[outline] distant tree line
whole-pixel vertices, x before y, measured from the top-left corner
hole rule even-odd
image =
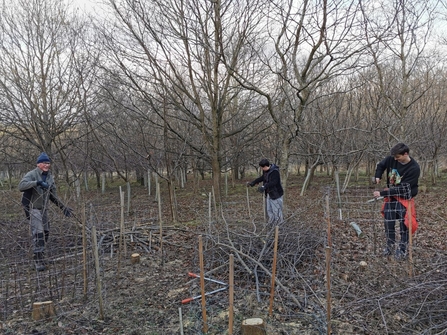
[[[370,2],[351,0],[296,1],[292,0],[185,0],[107,0],[92,13],[87,14],[60,0],[11,0],[0,3],[0,170],[12,172],[24,170],[32,164],[40,151],[46,151],[57,163],[57,170],[70,184],[84,173],[95,174],[98,186],[102,172],[113,172],[125,181],[135,174],[141,179],[150,170],[170,183],[190,171],[197,178],[211,172],[216,198],[220,198],[222,172],[229,172],[234,180],[243,178],[247,168],[254,167],[263,156],[281,166],[283,182],[286,187],[290,166],[303,166],[306,177],[303,193],[318,166],[325,166],[330,174],[343,169],[351,176],[360,165],[370,171],[395,143],[402,141],[408,144],[423,167],[423,174],[435,183],[447,153],[447,72],[445,68],[445,37],[438,28],[445,24],[446,7],[442,1],[386,0]]]

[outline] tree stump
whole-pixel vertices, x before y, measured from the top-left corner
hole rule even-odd
[[[260,318],[249,318],[251,319],[247,319],[243,320],[241,330],[242,328],[242,335],[267,335],[264,321]]]
[[[32,314],[32,319],[35,320],[39,320],[55,316],[56,315],[54,305],[52,301],[45,301],[43,302],[37,302],[33,303]]]
[[[359,265],[360,269],[361,272],[365,272],[365,269],[366,271],[368,265],[367,264],[365,261],[360,261]]]
[[[134,264],[138,264],[140,261],[140,254],[136,253],[133,253],[131,256],[131,263]]]

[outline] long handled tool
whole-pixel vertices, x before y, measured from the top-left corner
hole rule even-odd
[[[183,305],[197,299],[201,298],[202,296],[203,295],[199,295],[197,296],[196,296],[184,299],[181,301]],[[206,296],[223,291],[228,289],[228,286],[216,290],[205,293],[205,297]]]
[[[378,196],[380,197],[376,197],[372,199],[367,200],[366,203],[370,203],[374,202],[378,200],[381,200],[385,197],[381,196]]]
[[[205,277],[203,278],[206,280],[212,282],[217,283],[221,285],[228,286],[228,284],[220,281]],[[189,272],[188,275],[191,277],[196,278],[200,278],[200,275],[192,273],[193,272]]]
[[[228,284],[217,280],[205,277],[204,276],[204,280],[226,286],[219,289],[205,293],[205,297],[206,296],[220,292],[228,289]],[[185,304],[202,297],[202,295],[192,297],[182,300],[182,304]],[[188,276],[195,278],[200,278],[200,275],[190,272],[189,271]]]

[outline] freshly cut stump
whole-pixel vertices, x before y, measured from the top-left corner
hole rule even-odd
[[[241,330],[242,328],[242,335],[267,335],[264,321],[260,318],[249,318],[251,319],[247,319],[243,320]]]
[[[132,264],[136,264],[140,263],[140,254],[137,253],[133,253],[131,256],[131,262]]]
[[[37,302],[33,303],[32,312],[32,319],[35,320],[39,320],[51,317],[56,315],[54,306],[53,301],[45,301],[43,302]]]

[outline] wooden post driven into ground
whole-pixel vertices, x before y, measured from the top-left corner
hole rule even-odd
[[[412,217],[413,213],[413,210],[411,201],[409,201],[408,204],[408,212],[409,228],[408,226],[409,234],[408,248],[409,264],[409,276],[413,278],[413,259],[412,255],[413,235],[412,231],[413,223]]]
[[[247,202],[248,214],[249,218],[251,218],[250,202],[249,197],[249,191],[247,186],[246,191]]]
[[[120,224],[119,245],[118,254],[118,275],[120,271],[121,259],[123,252],[123,248],[125,247],[124,234],[124,193],[122,190],[121,186],[119,187],[120,199],[120,205],[121,213]]]
[[[201,296],[202,294],[201,301],[202,308],[203,326],[203,332],[206,334],[208,331],[207,316],[206,311],[206,307],[205,286],[205,276],[204,269],[203,250],[203,246],[202,235],[199,235],[199,252],[200,274],[200,278]]]
[[[130,182],[125,183],[127,184],[127,216],[131,215],[130,214],[131,206],[131,187]]]
[[[180,331],[180,335],[184,335],[183,326],[182,311],[181,307],[179,307],[178,312],[179,310],[179,315]]]
[[[86,216],[85,203],[82,208],[82,235],[83,255],[83,273],[84,285],[83,289],[84,299],[88,298],[87,297],[87,290],[88,284],[87,277],[88,279],[87,272],[87,248],[86,227]]]
[[[264,192],[262,193],[263,209],[264,220],[266,223],[267,219],[266,203],[266,197]]]
[[[95,262],[96,277],[97,291],[98,296],[99,300],[99,318],[100,320],[104,320],[104,311],[103,306],[102,291],[102,287],[100,277],[99,255],[98,250],[96,231],[96,226],[92,226],[92,244]]]
[[[276,272],[277,256],[278,242],[279,228],[277,225],[275,228],[274,253],[272,268],[271,287],[270,296],[269,315],[272,316],[273,306],[274,296],[275,282]]]
[[[331,248],[332,244],[331,239],[331,230],[330,211],[329,200],[329,196],[327,193],[326,198],[326,208],[327,230],[327,242],[328,244],[326,248],[326,271],[327,293],[327,334],[329,335],[332,333],[331,328],[331,279],[330,281],[331,275],[330,267],[331,259]]]
[[[160,251],[161,265],[165,264],[164,263],[163,250],[163,230],[162,211],[161,199],[160,190],[160,185],[157,179],[156,186],[156,190],[158,206],[159,216],[159,223],[160,243]]]
[[[208,209],[209,225],[213,224],[212,223],[212,195],[210,191],[209,193],[208,205]]]
[[[230,253],[229,258],[229,324],[228,335],[232,335],[233,333],[233,327],[234,319],[233,321],[234,313],[234,255]]]
[[[374,216],[373,229],[373,234],[374,244],[373,248],[374,252],[374,255],[377,255],[377,228],[376,226],[378,206],[377,207],[378,201],[379,200],[375,198],[374,201],[374,211],[373,218]]]

